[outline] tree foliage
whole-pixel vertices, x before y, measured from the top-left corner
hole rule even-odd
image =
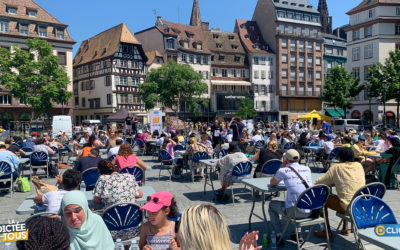
[[[53,54],[52,46],[46,40],[32,39],[27,39],[26,42],[28,49],[24,50],[15,45],[13,52],[3,48],[0,49],[0,69],[2,73],[0,76],[0,86],[10,90],[12,96],[19,99],[23,103],[31,106],[33,111],[39,114],[50,110],[54,103],[60,104],[65,103],[72,97],[72,93],[65,90],[70,82],[64,68],[59,65],[59,58]]]
[[[370,69],[369,78],[369,82],[370,96],[378,99],[382,103],[389,100],[394,99],[397,103],[397,126],[399,126],[400,92],[400,52],[399,50],[389,53],[389,57],[385,59],[385,64],[377,63],[373,65]]]
[[[199,103],[205,102],[204,98],[201,98],[202,95],[207,93],[207,84],[202,81],[202,75],[193,70],[190,65],[184,64],[179,64],[172,60],[170,60],[159,69],[151,70],[148,75],[145,83],[141,84],[140,89],[140,94],[141,98],[145,104],[146,109],[152,109],[160,102],[164,107],[168,107],[178,111],[181,106],[186,104],[189,109],[197,115],[200,111]]]
[[[335,108],[340,108],[345,111],[351,108],[353,99],[360,93],[363,88],[363,84],[359,84],[359,78],[353,79],[352,75],[347,72],[343,67],[334,67],[329,70],[325,81],[324,88],[322,95],[322,100],[327,103],[331,105]]]
[[[241,99],[241,105],[239,108],[239,112],[238,110],[237,115],[245,119],[252,118],[256,116],[257,114],[257,112],[254,107],[254,103],[253,99],[249,98],[244,98],[246,99]]]

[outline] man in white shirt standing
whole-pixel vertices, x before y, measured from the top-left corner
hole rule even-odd
[[[57,178],[61,187],[64,188],[54,191],[48,192],[42,195],[37,195],[34,199],[35,204],[47,204],[46,212],[51,212],[58,213],[60,208],[61,202],[64,195],[68,192],[72,190],[79,190],[81,181],[81,174],[78,170],[68,169],[64,173],[62,177]]]
[[[295,171],[306,181],[309,186],[312,186],[311,172],[310,168],[299,164],[300,156],[296,150],[290,148],[283,156],[283,162],[281,167],[272,178],[270,182],[271,186],[277,186],[283,180],[287,190],[286,201],[278,201],[274,200],[270,202],[268,211],[273,229],[276,232],[277,242],[279,242],[281,235],[281,223],[278,215],[286,216],[292,213],[294,209],[297,209],[296,214],[296,218],[300,219],[309,217],[311,214],[311,210],[298,209],[294,207],[299,196],[306,188],[302,181],[294,171]],[[299,241],[303,241],[301,234],[301,227],[298,232],[299,236]],[[278,246],[281,247],[284,245],[283,239]],[[291,237],[295,239],[295,233]]]

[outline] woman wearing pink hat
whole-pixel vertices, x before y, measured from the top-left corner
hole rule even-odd
[[[141,250],[176,250],[180,249],[179,244],[175,230],[175,222],[168,219],[169,218],[176,218],[178,214],[178,210],[175,199],[173,198],[172,194],[166,191],[164,191],[155,193],[147,198],[147,203],[139,210],[146,210],[148,213],[149,221],[144,224],[141,228],[139,245]]]

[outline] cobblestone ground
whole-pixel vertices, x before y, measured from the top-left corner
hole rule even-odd
[[[238,245],[242,236],[248,229],[248,219],[252,203],[250,194],[246,194],[242,195],[236,199],[235,207],[231,201],[223,204],[213,201],[213,195],[210,187],[207,187],[207,191],[204,196],[203,191],[204,181],[191,182],[189,174],[186,174],[182,180],[170,182],[166,171],[162,171],[163,176],[158,181],[159,168],[158,163],[150,156],[139,157],[144,160],[149,167],[146,173],[146,181],[145,185],[151,185],[157,191],[167,190],[171,192],[177,200],[180,210],[184,210],[187,206],[200,203],[210,203],[216,206],[224,215],[228,225],[231,236],[231,241],[234,249],[238,249]],[[21,202],[27,197],[36,194],[32,187],[31,192],[25,193],[14,193],[12,198],[7,194],[0,194],[0,224],[6,223],[11,219],[18,221],[22,221],[29,217],[29,215],[17,215],[15,211]],[[388,190],[384,198],[394,211],[398,219],[400,219],[400,201],[399,197],[400,191],[396,190]],[[332,243],[332,249],[356,249],[353,235],[345,237],[340,235]],[[263,234],[270,231],[270,224],[264,222],[260,219],[253,216],[252,221],[252,229],[260,231],[261,238]],[[330,211],[331,226],[335,228],[339,222],[339,218],[335,217],[335,213]],[[289,240],[287,235],[284,249],[296,249],[295,243]],[[261,207],[261,203],[256,203],[255,213],[262,215]],[[311,236],[310,243],[322,243],[323,241]],[[243,191],[242,185],[238,185],[235,189],[235,192]],[[311,246],[306,248],[321,249],[326,248],[324,246]],[[367,249],[380,249],[374,246],[366,244]],[[214,181],[215,187],[220,188],[220,181]],[[267,218],[269,221],[268,214],[268,201],[266,205]],[[49,182],[54,183],[56,179],[50,179]],[[277,199],[284,199],[282,195]],[[304,232],[302,237],[306,238]],[[303,232],[308,231],[307,227]],[[261,244],[261,239],[257,243]]]

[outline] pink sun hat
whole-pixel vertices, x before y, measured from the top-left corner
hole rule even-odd
[[[139,209],[141,210],[146,210],[150,212],[158,212],[161,208],[170,206],[173,197],[171,193],[167,191],[163,191],[155,193],[151,196],[147,197],[147,202],[144,206]]]

